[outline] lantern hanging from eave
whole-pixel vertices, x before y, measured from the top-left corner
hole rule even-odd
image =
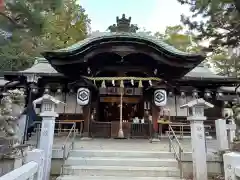
[[[185,98],[186,96],[186,95],[185,91],[181,91],[180,94],[180,95],[181,98]]]
[[[194,89],[192,93],[192,97],[194,98],[198,98],[199,94],[199,91],[196,89]]]
[[[204,96],[207,100],[208,99],[212,97],[212,94],[210,90],[206,90],[204,94]]]

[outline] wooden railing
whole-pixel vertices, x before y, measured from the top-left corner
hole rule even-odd
[[[150,136],[150,130],[149,126],[151,126],[151,124],[149,123],[132,123],[131,126],[131,130],[130,137],[133,138],[149,138]]]

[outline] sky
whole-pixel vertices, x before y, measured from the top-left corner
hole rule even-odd
[[[108,27],[116,22],[116,16],[121,17],[124,12],[127,18],[130,16],[132,17],[132,24],[138,24],[139,28],[144,28],[148,31],[155,32],[164,32],[165,28],[168,26],[176,25],[180,24],[180,15],[183,14],[189,15],[190,13],[188,7],[177,2],[177,0],[79,0],[80,5],[82,5],[86,10],[86,12],[91,20],[91,30],[94,31],[98,30],[101,31],[105,31]]]

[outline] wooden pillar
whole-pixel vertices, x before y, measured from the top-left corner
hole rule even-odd
[[[90,117],[91,109],[91,105],[86,105],[88,106],[83,106],[83,113],[84,123],[83,136],[85,137],[89,137],[90,135]]]
[[[153,104],[152,105],[152,116],[153,130],[154,130],[153,134],[156,134],[158,130],[158,123],[157,123],[160,113],[160,108]]]

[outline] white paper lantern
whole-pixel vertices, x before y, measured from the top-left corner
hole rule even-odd
[[[162,89],[157,89],[159,90],[155,90],[154,95],[154,102],[156,106],[165,106],[167,103],[167,95],[166,90]]]
[[[90,90],[86,88],[79,88],[77,92],[77,103],[82,106],[88,105],[90,101]]]

